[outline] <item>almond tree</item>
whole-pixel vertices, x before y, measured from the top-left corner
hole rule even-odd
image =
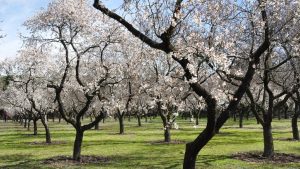
[[[15,60],[12,61],[12,69],[13,71],[9,73],[13,78],[7,91],[6,100],[12,106],[20,109],[26,114],[28,119],[32,119],[34,126],[34,135],[38,134],[37,133],[37,120],[40,119],[45,129],[46,135],[46,143],[51,143],[51,139],[50,130],[47,123],[47,116],[49,112],[53,107],[52,103],[53,101],[53,96],[47,91],[45,77],[48,72],[45,67],[48,58],[44,56],[40,51],[30,47],[21,51],[19,57]],[[30,120],[28,120],[28,125],[29,127]]]
[[[199,152],[211,139],[227,120],[231,112],[235,111],[240,101],[250,84],[255,72],[255,67],[260,63],[260,59],[268,49],[274,37],[275,32],[280,32],[281,29],[276,30],[274,29],[279,23],[283,28],[289,24],[282,24],[282,20],[286,23],[290,22],[289,17],[294,14],[288,15],[280,9],[291,9],[295,12],[297,7],[293,7],[296,1],[264,1],[260,0],[256,1],[239,1],[223,0],[203,1],[193,0],[189,1],[177,0],[150,1],[138,0],[124,1],[122,14],[130,15],[130,17],[121,16],[118,11],[109,10],[101,1],[95,0],[94,7],[122,25],[136,37],[154,49],[162,51],[170,55],[173,59],[179,63],[184,71],[186,79],[193,90],[199,97],[203,97],[206,103],[207,111],[207,123],[206,127],[193,142],[187,144],[183,167],[186,168],[195,168],[195,164],[196,158]],[[204,85],[199,83],[194,69],[199,62],[217,73],[216,76],[229,81],[236,81],[237,85],[234,90],[232,98],[222,112],[217,116],[218,95],[214,95]],[[239,71],[239,78],[232,78],[231,73]],[[238,68],[238,62],[243,62],[243,66]]]
[[[118,48],[117,44],[119,40],[115,38],[114,33],[119,35],[117,27],[109,24],[104,16],[97,14],[84,2],[76,2],[69,0],[56,0],[49,4],[48,8],[42,11],[25,23],[28,29],[32,31],[32,36],[26,40],[30,43],[38,43],[41,48],[48,48],[49,54],[53,57],[52,61],[57,63],[50,68],[54,71],[49,72],[48,83],[47,87],[53,89],[58,110],[64,120],[70,124],[75,128],[76,133],[73,150],[73,160],[79,161],[81,156],[81,148],[84,132],[92,128],[101,120],[106,117],[107,110],[105,111],[109,98],[109,90],[112,84],[118,83],[121,75],[120,69],[114,59],[118,57],[117,53],[112,51]],[[94,110],[97,114],[94,120],[86,124],[82,121],[83,117]],[[95,20],[94,16],[102,19],[101,21]]]

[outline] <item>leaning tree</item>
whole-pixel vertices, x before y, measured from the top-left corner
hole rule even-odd
[[[183,168],[195,168],[195,164],[196,158],[200,150],[205,146],[228,119],[230,112],[234,112],[251,82],[256,70],[256,66],[260,63],[260,59],[268,49],[273,40],[275,32],[279,32],[283,29],[274,29],[279,25],[286,27],[291,26],[282,22],[288,23],[292,21],[288,19],[294,13],[284,13],[284,9],[296,11],[296,1],[269,1],[255,0],[251,1],[245,0],[239,1],[223,0],[201,1],[193,0],[189,1],[177,0],[156,0],[152,1],[138,0],[124,1],[121,11],[111,10],[106,7],[101,1],[95,0],[94,7],[122,25],[135,36],[155,50],[160,50],[170,55],[176,61],[180,64],[185,74],[185,78],[189,85],[199,97],[203,97],[206,103],[207,111],[207,124],[205,128],[194,141],[187,144],[184,161]],[[232,98],[223,110],[217,116],[218,95],[212,94],[208,88],[198,82],[195,68],[197,64],[202,64],[212,71],[216,72],[216,76],[220,76],[229,82],[234,81],[238,84],[234,88]],[[235,72],[239,72],[239,76],[232,76]],[[240,68],[238,62],[243,62],[243,66]]]

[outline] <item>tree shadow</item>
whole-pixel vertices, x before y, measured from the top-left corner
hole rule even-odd
[[[1,155],[0,158],[0,169],[30,169],[34,168],[37,169],[42,168],[35,164],[39,161],[34,160],[32,155],[28,154],[13,154],[11,155]],[[8,163],[10,164],[7,164]],[[6,164],[8,165],[5,165]]]

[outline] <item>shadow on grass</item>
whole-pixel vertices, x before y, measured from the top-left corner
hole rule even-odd
[[[34,168],[36,169],[43,168],[36,165],[36,162],[38,161],[33,160],[33,156],[28,154],[12,154],[14,155],[10,155],[0,156],[0,160],[1,166],[0,164],[0,169],[30,169]]]
[[[213,162],[214,163],[218,161],[223,160],[224,160],[232,158],[231,157],[227,155],[199,155],[197,159],[196,165],[199,166],[211,166]]]

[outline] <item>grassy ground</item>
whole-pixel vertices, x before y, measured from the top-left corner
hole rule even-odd
[[[104,124],[100,123],[100,130],[90,130],[85,133],[82,151],[82,155],[94,155],[108,157],[112,160],[102,164],[78,165],[68,165],[64,164],[56,165],[47,165],[43,164],[43,160],[55,156],[66,155],[70,156],[72,153],[72,146],[74,138],[74,132],[73,128],[65,123],[49,122],[53,141],[63,142],[64,144],[45,145],[31,144],[34,142],[45,142],[43,129],[40,123],[37,137],[32,135],[32,131],[28,131],[18,124],[10,122],[6,123],[0,122],[0,168],[20,168],[24,169],[29,168],[97,168],[110,169],[114,168],[125,169],[148,169],[170,168],[168,169],[182,168],[182,164],[185,147],[185,143],[179,144],[153,144],[153,142],[163,140],[163,135],[162,124],[158,118],[151,122],[143,123],[143,127],[138,127],[136,121],[132,120],[131,122],[125,121],[125,135],[118,135],[118,123],[111,119]],[[197,160],[197,168],[209,168],[213,169],[220,168],[237,168],[241,169],[260,168],[300,168],[300,163],[276,164],[262,164],[246,162],[232,159],[231,155],[238,152],[261,151],[263,147],[261,126],[256,124],[255,120],[246,121],[243,129],[238,128],[237,122],[228,121],[219,134],[215,137],[209,143],[201,152]],[[276,139],[281,138],[291,138],[290,120],[275,121],[273,123],[273,130],[275,141],[275,148],[276,152],[287,153],[291,153],[300,155],[300,142],[290,141],[281,141]],[[203,128],[204,121],[202,119],[200,128],[195,129],[192,124],[187,121],[178,120],[180,130],[171,130],[172,140],[187,141],[192,141],[199,133]]]

